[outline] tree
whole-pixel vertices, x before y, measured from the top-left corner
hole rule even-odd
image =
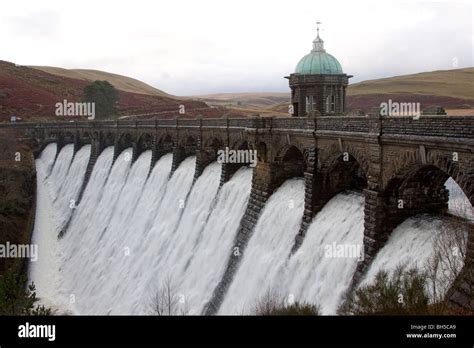
[[[119,99],[118,93],[114,86],[107,81],[102,81],[96,80],[84,88],[84,101],[87,102],[95,103],[95,114],[97,118],[106,118],[116,113],[116,108],[115,106]]]
[[[426,292],[427,276],[414,267],[407,270],[405,265],[399,265],[392,273],[382,270],[378,272],[373,283],[371,284],[362,285],[349,295],[338,309],[338,314],[347,315],[418,315],[429,314],[429,297]]]
[[[25,275],[17,276],[10,268],[6,273],[0,276],[0,315],[51,315],[52,313],[51,309],[35,304],[39,301],[36,296],[36,291],[34,283],[30,284],[25,288],[27,280]]]
[[[149,306],[150,314],[160,316],[183,315],[188,315],[188,309],[183,295],[177,293],[176,288],[170,276],[168,276],[164,281],[160,287],[153,293],[149,302]]]

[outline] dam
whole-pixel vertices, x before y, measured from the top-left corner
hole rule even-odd
[[[431,257],[438,231],[449,228],[445,213],[457,210],[467,220],[472,219],[472,117],[422,116],[417,120],[373,114],[366,116],[314,116],[294,118],[204,119],[111,122],[106,121],[22,124],[26,136],[37,141],[38,207],[34,242],[50,254],[31,266],[30,277],[36,282],[39,297],[54,299],[54,305],[80,314],[148,314],[151,295],[166,284],[176,290],[176,314],[250,314],[255,302],[268,291],[275,289],[287,300],[319,303],[324,314],[334,314],[344,294],[353,285],[370,279],[377,270],[394,268],[399,261],[420,266]],[[258,158],[255,169],[244,163],[219,163],[216,154],[227,146],[231,149],[254,149]],[[325,247],[335,244],[361,246],[364,255],[337,258],[325,257]],[[472,257],[472,229],[467,228],[466,256],[460,261],[459,278],[461,282]],[[464,292],[465,287],[445,290],[454,304],[468,305],[472,297]]]

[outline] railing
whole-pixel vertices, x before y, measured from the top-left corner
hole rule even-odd
[[[433,136],[459,138],[474,138],[474,116],[446,116],[422,116],[418,119],[407,117],[386,117],[350,116],[321,116],[313,118],[299,117],[278,118],[274,117],[228,118],[176,119],[138,120],[110,120],[43,122],[36,123],[32,122],[0,123],[0,128],[37,129],[54,129],[61,128],[65,129],[78,128],[86,129],[103,128],[174,128],[178,127],[189,128],[223,129],[261,129],[277,131],[293,130],[307,132],[344,132],[361,133],[380,132],[380,135],[402,135]]]
[[[278,129],[306,129],[308,125],[308,118],[286,117],[288,118],[272,118],[271,123],[271,128]]]
[[[460,138],[474,138],[474,118],[465,116],[421,116],[418,120],[411,117],[388,117],[382,118],[382,128],[384,134],[396,134],[413,135],[434,136]]]
[[[330,117],[324,116],[326,117],[318,117],[316,120],[316,129],[319,131],[333,131],[352,132],[356,132],[369,133],[369,125],[370,119],[366,116],[344,116]]]

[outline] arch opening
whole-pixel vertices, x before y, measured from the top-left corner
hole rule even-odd
[[[323,181],[333,196],[341,192],[348,190],[360,192],[367,187],[368,183],[367,179],[367,175],[361,165],[354,156],[346,152],[338,155],[330,161],[326,169],[322,170],[324,177]]]

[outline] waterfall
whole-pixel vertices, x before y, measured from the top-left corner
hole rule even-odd
[[[449,191],[449,198],[448,207],[451,214],[462,217],[474,222],[474,210],[469,200],[466,196],[463,191],[455,181],[450,177],[445,184],[446,187]]]
[[[299,229],[304,207],[304,181],[300,179],[290,179],[283,183],[268,200],[255,227],[254,231],[242,256],[241,262],[219,311],[220,314],[235,314],[251,312],[256,301],[275,285],[275,280],[279,275],[283,265],[286,261]]]
[[[183,304],[188,307],[181,310],[186,311],[194,308],[189,308],[194,305],[190,300],[186,301],[186,295],[177,288],[177,284],[182,276],[182,272],[180,263],[192,257],[194,250],[213,207],[214,200],[218,190],[221,171],[221,165],[217,163],[213,163],[207,166],[194,185],[185,203],[184,209],[182,209],[182,215],[176,228],[164,242],[162,252],[157,259],[156,268],[160,275],[155,284],[151,284],[150,291],[154,292],[159,291],[164,286],[170,285],[182,298]]]
[[[351,192],[339,194],[332,198],[315,217],[308,229],[305,239],[300,247],[290,260],[284,281],[284,287],[293,301],[319,304],[322,314],[335,314],[342,295],[348,289],[359,259],[363,254],[364,199],[363,195]]]
[[[213,291],[223,276],[228,258],[233,246],[234,241],[250,195],[252,170],[248,168],[241,168],[234,175],[231,180],[224,184],[220,191],[208,220],[197,237],[194,245],[175,267],[177,273],[181,275],[177,287],[180,293],[184,294],[186,300],[189,305],[189,314],[201,314],[211,297]]]
[[[50,143],[45,147],[40,155],[36,161],[36,168],[38,172],[42,171],[43,177],[43,179],[47,177],[51,172],[53,167],[55,158],[57,151],[57,144],[55,143]]]
[[[156,310],[155,296],[167,287],[172,291],[174,307],[171,314],[201,314],[223,276],[230,256],[235,252],[239,253],[240,262],[219,310],[220,314],[251,314],[257,303],[267,294],[273,294],[286,303],[296,302],[318,304],[323,314],[335,314],[344,293],[349,287],[359,259],[363,254],[364,196],[353,191],[336,194],[314,217],[298,250],[291,254],[295,238],[299,230],[304,208],[304,181],[300,178],[287,180],[270,196],[262,211],[246,248],[242,251],[234,249],[238,231],[251,193],[252,169],[242,167],[220,188],[221,164],[210,163],[194,183],[196,156],[186,158],[170,177],[172,154],[161,156],[150,173],[151,151],[144,151],[132,165],[132,149],[126,149],[114,160],[114,147],[104,149],[97,160],[80,202],[76,203],[83,183],[91,151],[90,145],[83,146],[74,156],[71,144],[62,148],[56,159],[57,144],[49,144],[37,160],[37,203],[36,220],[32,242],[38,245],[39,260],[30,263],[29,277],[37,286],[37,292],[42,302],[63,312],[78,314],[153,314]],[[450,230],[450,219],[421,215],[409,218],[395,229],[370,266],[362,284],[372,283],[378,270],[392,270],[400,263],[421,267],[433,258],[436,246],[444,231]],[[472,213],[472,206],[454,181],[450,179],[445,183],[450,192],[449,206],[451,213],[469,218],[464,212]],[[62,239],[56,238],[67,222],[70,221]],[[462,256],[454,260],[458,270],[463,266]],[[443,278],[444,290],[451,284]]]
[[[65,180],[73,157],[74,151],[74,146],[71,144],[69,144],[64,146],[57,156],[55,163],[47,182],[53,198],[55,201],[60,193],[61,188]]]
[[[37,188],[35,225],[31,242],[38,245],[38,261],[30,263],[29,272],[29,278],[36,284],[38,297],[44,300],[47,305],[64,310],[68,309],[68,304],[58,293],[60,279],[59,276],[61,249],[58,244],[57,236],[63,225],[72,212],[69,200],[76,200],[81,187],[90,153],[90,145],[85,146],[79,150],[72,163],[73,155],[73,147],[68,145],[63,148],[54,162],[57,148],[56,144],[49,144],[36,161],[37,179]]]
[[[63,253],[61,276],[63,283],[61,287],[72,299],[72,307],[79,313],[90,313],[89,309],[101,304],[101,295],[105,281],[109,275],[108,268],[113,264],[113,256],[109,241],[103,239],[115,213],[118,208],[120,195],[125,184],[130,170],[131,158],[131,149],[126,149],[118,156],[109,172],[106,168],[111,164],[112,152],[108,151],[99,157],[96,167],[102,169],[102,159],[105,167],[100,173],[93,173],[90,181],[68,230],[61,242]],[[103,174],[107,172],[105,181]],[[91,201],[91,195],[95,197]]]
[[[454,277],[462,268],[464,261],[462,256],[465,250],[467,238],[467,233],[462,226],[458,224],[454,224],[446,218],[431,216],[427,214],[410,217],[397,227],[391,234],[388,241],[378,253],[365,276],[362,285],[373,283],[377,273],[381,270],[392,272],[399,266],[404,266],[408,268],[416,267],[421,271],[426,271],[435,254],[437,247],[437,242],[443,242],[443,251],[447,246],[447,250],[450,256],[450,265],[447,264],[446,254],[441,254],[443,257],[436,275],[438,291],[438,296],[443,296],[448,289],[454,279]],[[453,237],[453,233],[462,234],[460,239]],[[427,289],[429,292],[432,283],[429,279]],[[450,266],[454,269],[449,270]]]
[[[76,207],[77,201],[84,179],[91,152],[91,145],[85,145],[77,152],[69,168],[67,175],[57,196],[54,202],[55,207],[58,213],[60,228],[61,229],[69,219]]]

